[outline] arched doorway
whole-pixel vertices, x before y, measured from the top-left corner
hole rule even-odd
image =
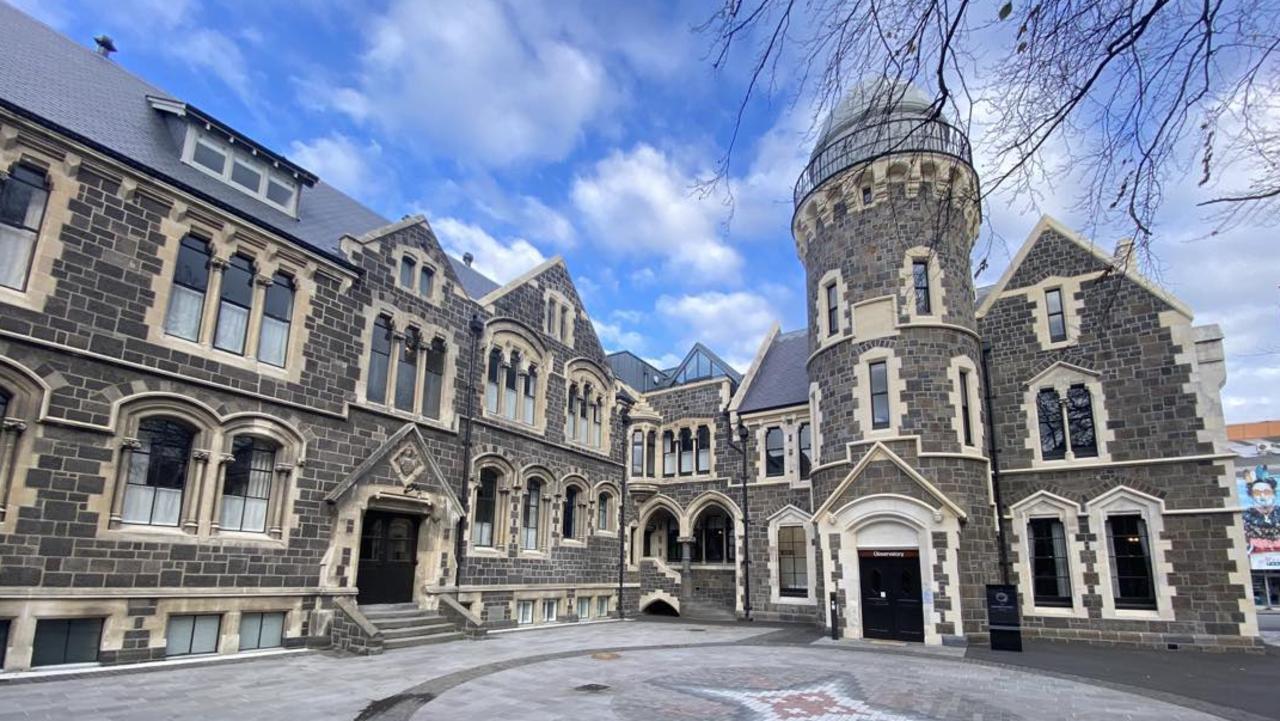
[[[659,599],[649,602],[643,609],[643,613],[647,615],[658,616],[677,617],[681,614],[667,602],[663,600]]]
[[[364,515],[361,532],[360,556],[357,574],[358,602],[362,604],[395,603],[409,602],[413,600],[418,547],[419,516],[373,510],[369,510]]]
[[[919,534],[916,528],[896,520],[876,520],[856,529],[862,632],[864,638],[924,642],[923,590]]]
[[[643,557],[662,559],[669,563],[678,564],[682,561],[680,545],[678,541],[680,533],[679,521],[671,511],[660,506],[646,517],[643,527]]]

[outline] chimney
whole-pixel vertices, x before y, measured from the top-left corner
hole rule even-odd
[[[463,262],[467,267],[471,267],[474,259],[473,253],[467,252],[463,256]]]
[[[111,37],[105,34],[102,34],[94,38],[95,43],[97,47],[97,54],[105,58],[109,58],[117,49]]]
[[[1123,268],[1127,268],[1129,264],[1133,259],[1134,245],[1132,238],[1121,238],[1116,244],[1113,256],[1113,261],[1116,266]]]

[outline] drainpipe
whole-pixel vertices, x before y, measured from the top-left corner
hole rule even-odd
[[[618,619],[625,619],[625,606],[623,600],[625,569],[626,565],[626,506],[628,496],[628,478],[629,462],[628,455],[629,443],[628,430],[630,422],[630,408],[631,400],[629,396],[620,392],[616,397],[621,406],[619,417],[620,434],[624,451],[624,462],[621,469],[621,489],[619,502],[619,519],[617,532],[619,543],[618,576]]]
[[[993,413],[993,399],[989,368],[989,357],[991,353],[991,345],[989,341],[983,341],[980,357],[985,402],[984,425],[987,438],[988,453],[991,469],[993,493],[996,510],[996,531],[998,547],[1001,584],[1010,585],[1010,567],[1003,525],[1004,508],[1001,491],[999,455],[996,445]]]
[[[474,405],[476,390],[476,360],[479,342],[484,330],[484,323],[479,314],[473,313],[469,326],[472,338],[468,370],[466,407],[464,419],[465,425],[463,440],[463,466],[460,497],[461,514],[458,520],[455,542],[455,597],[459,598],[463,577],[463,568],[465,557],[465,538],[469,508],[469,483],[472,461],[472,436]]]
[[[741,473],[741,505],[743,517],[742,552],[741,564],[743,569],[744,589],[744,620],[752,621],[751,588],[749,538],[750,518],[748,500],[748,467],[747,444],[749,432],[745,424],[738,422],[737,431],[739,442],[735,445],[732,440],[733,436],[733,429],[730,413],[726,411],[724,416],[730,431],[728,445],[742,454]]]

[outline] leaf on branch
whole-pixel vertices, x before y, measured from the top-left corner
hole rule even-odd
[[[1000,8],[998,16],[1000,20],[1004,20],[1011,15],[1013,8],[1012,2],[1007,2]]]

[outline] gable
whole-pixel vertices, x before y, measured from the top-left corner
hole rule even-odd
[[[446,481],[434,459],[434,455],[414,423],[406,423],[373,451],[324,498],[327,504],[334,505],[359,485],[373,484],[400,490],[408,496],[424,492],[441,494],[454,513],[461,513],[461,506],[453,489]]]
[[[538,331],[548,340],[560,343],[546,334],[546,301],[549,293],[555,294],[569,304],[576,316],[573,326],[573,355],[587,358],[600,365],[608,367],[604,351],[563,259],[558,256],[538,266],[483,298],[481,302],[490,307],[495,315],[513,318]]]
[[[968,516],[962,508],[948,497],[932,483],[881,442],[876,442],[823,503],[813,515],[818,518],[829,512],[836,512],[854,500],[874,495],[893,495],[906,496],[922,502],[933,508],[945,508],[961,521]]]

